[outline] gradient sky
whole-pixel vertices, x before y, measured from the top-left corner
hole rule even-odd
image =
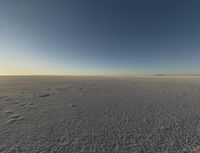
[[[200,74],[200,0],[96,0],[0,0],[0,75],[23,74],[45,74],[68,75],[120,75],[167,74],[185,75]]]

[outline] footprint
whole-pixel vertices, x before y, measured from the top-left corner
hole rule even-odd
[[[18,118],[11,118],[7,120],[6,124],[11,124],[15,122],[24,120],[24,118],[20,117]]]
[[[12,114],[14,112],[11,110],[8,110],[4,111],[5,113]]]
[[[16,114],[12,115],[11,114],[10,119],[16,119],[20,118],[20,115]]]
[[[8,98],[4,100],[9,101],[13,99],[11,98]]]
[[[18,119],[18,121],[20,121],[24,120],[24,118],[20,116]]]
[[[9,119],[6,123],[6,124],[10,124],[15,122],[18,121],[14,118]]]
[[[26,105],[25,103],[19,103],[18,106],[22,107]]]
[[[30,106],[33,106],[35,104],[31,102],[32,103],[27,104]]]
[[[11,115],[9,119],[7,120],[6,124],[10,124],[16,122],[17,121],[21,121],[25,119],[23,118],[19,115],[17,114],[13,114],[15,115]]]
[[[30,106],[28,108],[27,106],[27,111],[31,111],[34,107]]]
[[[50,94],[49,94],[43,94],[38,97],[43,97],[41,98],[46,97],[50,96]]]

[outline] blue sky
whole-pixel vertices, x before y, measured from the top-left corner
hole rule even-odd
[[[82,75],[143,75],[162,74],[187,75],[200,74],[200,2],[197,0],[188,1],[184,0],[139,0],[137,1],[131,0],[50,0],[46,1],[42,0],[0,0],[0,74],[4,75],[31,74]]]

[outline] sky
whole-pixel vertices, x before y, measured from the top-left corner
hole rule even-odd
[[[158,74],[175,75],[200,75],[200,0],[114,0],[16,0],[0,0],[0,75],[154,75]]]

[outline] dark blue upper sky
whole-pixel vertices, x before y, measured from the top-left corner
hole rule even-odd
[[[98,74],[185,74],[200,74],[200,0],[136,0],[57,0],[0,0],[0,74]]]

